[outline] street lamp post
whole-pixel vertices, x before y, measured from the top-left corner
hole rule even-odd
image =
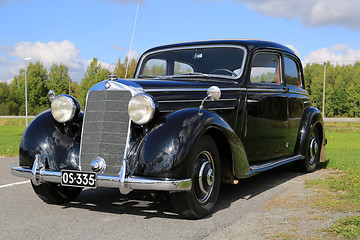
[[[28,126],[28,114],[27,99],[27,77],[26,73],[27,71],[27,67],[25,63],[25,101],[26,117],[26,126]],[[25,58],[24,60],[26,64],[26,61],[30,61],[32,59],[30,58]]]

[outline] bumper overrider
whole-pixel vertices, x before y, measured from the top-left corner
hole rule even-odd
[[[126,194],[133,190],[143,190],[166,191],[187,191],[191,190],[192,183],[192,179],[178,179],[158,178],[138,176],[125,176],[125,171],[126,161],[124,158],[122,166],[120,170],[119,176],[112,176],[97,174],[96,187],[118,188],[122,194]],[[44,182],[49,182],[61,184],[61,171],[54,171],[45,169],[45,165],[41,162],[41,158],[39,154],[37,154],[32,168],[29,168],[17,166],[13,166],[11,169],[11,173],[16,176],[31,179],[33,184],[38,185]]]

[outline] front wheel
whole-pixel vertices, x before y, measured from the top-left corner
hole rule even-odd
[[[170,193],[170,197],[175,210],[183,217],[191,219],[197,219],[202,218],[210,214],[214,208],[219,194],[221,175],[221,169],[220,158],[216,143],[210,136],[204,134],[194,146],[190,154],[188,170],[188,174],[191,175],[192,181],[192,190],[185,192],[174,192]]]
[[[321,145],[321,141],[319,135],[319,134],[316,128],[314,128],[311,133],[307,145],[307,150],[304,159],[297,162],[297,166],[299,170],[307,173],[314,172],[316,168],[316,165],[319,161],[320,157]]]
[[[45,202],[51,204],[58,204],[65,203],[69,202],[73,200],[81,193],[82,189],[83,188],[66,187],[58,185],[58,184],[47,182],[42,183],[38,185],[36,185],[31,182],[33,188],[35,192],[38,196],[41,199]]]

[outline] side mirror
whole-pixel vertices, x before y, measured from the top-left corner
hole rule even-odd
[[[220,99],[221,95],[221,91],[219,87],[215,86],[211,86],[207,91],[208,98],[212,101],[216,101]]]
[[[202,112],[200,111],[204,108],[203,106],[206,100],[209,99],[212,101],[215,101],[220,99],[221,95],[221,91],[219,87],[215,86],[211,86],[207,91],[207,97],[203,99],[199,108],[199,112]]]

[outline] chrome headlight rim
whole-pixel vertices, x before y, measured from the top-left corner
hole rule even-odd
[[[62,123],[67,123],[73,120],[76,115],[80,112],[80,106],[77,100],[71,96],[65,94],[61,94],[61,95],[56,96],[52,102],[51,103],[51,111],[52,115],[57,122]],[[63,103],[64,104],[68,106],[64,106],[68,108],[66,113],[64,113],[64,109],[63,108],[59,108],[59,104],[63,106],[64,107]]]
[[[135,123],[139,125],[143,125],[146,124],[151,121],[155,113],[156,108],[156,104],[154,99],[149,95],[144,93],[140,93],[135,95],[130,99],[128,106],[128,113],[131,120]],[[142,109],[133,109],[133,105],[135,101],[140,101],[144,104]],[[135,114],[137,113],[134,111],[146,112],[146,115],[141,115],[141,117],[139,117],[139,113]]]

